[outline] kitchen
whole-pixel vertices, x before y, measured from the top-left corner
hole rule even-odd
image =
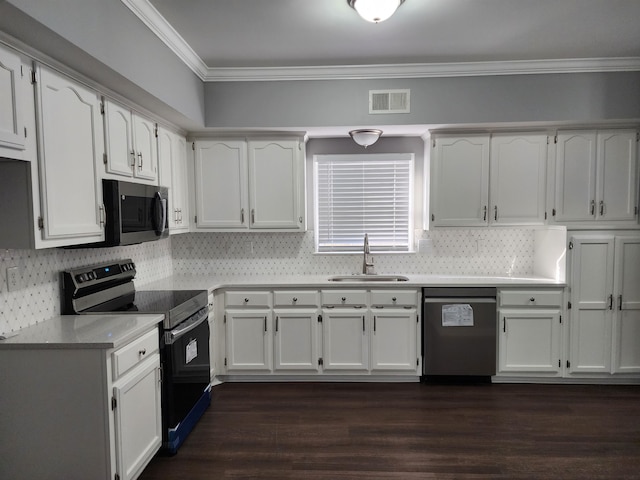
[[[202,132],[204,125],[217,135],[232,133],[236,129],[254,132],[265,128],[300,132],[304,127],[326,129],[323,135],[308,140],[306,147],[308,196],[313,192],[310,173],[314,155],[361,152],[340,125],[381,126],[366,114],[366,93],[371,89],[411,89],[412,113],[386,116],[383,137],[366,151],[373,153],[411,152],[415,155],[416,172],[425,171],[430,147],[412,125],[441,125],[443,133],[469,131],[481,124],[485,130],[501,133],[503,128],[554,132],[565,127],[612,128],[637,128],[640,108],[637,71],[611,72],[480,76],[476,77],[375,79],[362,80],[246,81],[202,82],[187,68],[118,1],[102,5],[95,2],[71,2],[65,10],[17,1],[3,3],[1,28],[21,50],[35,49],[134,103],[139,110],[148,111],[187,132]],[[307,230],[296,233],[227,232],[223,233],[198,232],[173,235],[169,240],[105,249],[62,250],[53,248],[5,250],[0,257],[2,277],[0,332],[13,332],[60,313],[58,273],[64,270],[130,257],[137,265],[136,287],[148,285],[174,275],[214,275],[223,278],[242,276],[348,275],[360,270],[361,256],[315,255],[312,200],[307,197]],[[540,229],[520,227],[464,227],[421,229],[430,210],[417,172],[414,209],[415,245],[425,250],[405,255],[374,255],[377,272],[416,275],[483,275],[507,277],[534,275],[543,231],[556,232],[546,224]],[[133,55],[143,59],[152,52],[156,62],[127,62],[112,40],[114,24]],[[80,24],[65,21],[66,11],[87,19],[101,11],[102,21],[87,35]],[[7,288],[5,271],[18,266],[17,289]],[[630,230],[624,227],[625,234],[637,229],[637,216]],[[283,98],[296,109],[282,108]],[[404,3],[398,13],[411,6],[411,2]],[[354,105],[354,98],[361,97],[362,104]],[[399,132],[415,133],[407,137]]]

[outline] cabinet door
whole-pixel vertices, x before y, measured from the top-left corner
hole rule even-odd
[[[596,133],[579,131],[573,132],[558,132],[556,149],[555,194],[555,221],[589,221],[595,219],[596,203],[595,195],[596,185]]]
[[[189,231],[190,220],[189,215],[188,172],[187,159],[187,143],[185,138],[175,134],[174,149],[172,157],[172,180],[171,184],[173,191],[172,197],[174,206],[176,207],[176,222],[174,230],[179,233],[181,233]]]
[[[28,74],[28,70],[24,71],[22,69],[21,59],[18,54],[0,45],[0,105],[3,105],[0,109],[0,147],[5,147],[9,149],[21,150],[25,150],[25,142],[24,125],[22,117],[23,113],[22,96],[20,87],[24,74]]]
[[[38,134],[42,209],[44,218],[43,238],[48,239],[64,239],[70,244],[103,240],[102,186],[97,174],[97,169],[104,150],[99,96],[84,86],[45,67],[39,67],[38,95],[39,127]]]
[[[637,143],[635,130],[619,130],[617,131],[599,131],[597,135],[598,169],[596,192],[597,203],[596,208],[596,219],[603,221],[635,220],[637,213]]]
[[[486,225],[488,220],[489,151],[489,138],[486,134],[479,136],[455,137],[439,137],[434,140],[434,145],[432,149],[433,173],[431,181],[432,222],[433,226],[471,226]]]
[[[275,318],[274,339],[274,370],[288,370],[303,371],[307,373],[315,373],[319,372],[318,359],[318,311],[314,309],[280,309],[274,311]]]
[[[249,310],[245,311],[235,310],[227,310],[225,315],[226,321],[226,350],[227,354],[226,361],[228,372],[248,370],[270,372],[272,367],[271,362],[272,355],[271,348],[271,310]]]
[[[196,221],[197,228],[247,228],[249,213],[247,209],[247,172],[246,143],[242,141],[196,141],[195,146]]]
[[[367,318],[366,311],[357,309],[341,310],[323,309],[323,370],[328,372],[333,371],[368,371],[369,365]]]
[[[116,407],[114,411],[115,419],[116,453],[116,468],[121,480],[126,480],[137,478],[143,469],[160,447],[162,442],[161,407],[161,388],[159,355],[156,354],[135,370],[123,378],[123,381],[114,386],[113,393],[116,400]]]
[[[120,175],[126,177],[132,177],[135,161],[135,153],[133,149],[133,145],[132,132],[133,132],[131,111],[105,98],[104,103],[104,123],[106,156],[107,154],[106,172],[112,174]]]
[[[526,373],[530,372],[560,374],[561,370],[560,345],[560,314],[558,310],[500,310],[498,372],[513,372]]]
[[[545,199],[547,147],[547,135],[525,135],[494,135],[491,140],[491,146],[490,169],[491,173],[490,186],[490,223],[495,224],[513,225],[522,224],[544,224],[545,218]]]
[[[157,146],[155,126],[153,122],[138,115],[132,114],[134,147],[136,157],[135,160],[134,175],[136,178],[153,181],[157,181]]]
[[[371,336],[371,347],[372,371],[399,371],[416,373],[419,364],[417,351],[418,321],[417,311],[413,309],[396,309],[385,308],[372,310],[373,326]]]
[[[569,369],[570,373],[587,372],[599,372],[608,373],[611,369],[611,341],[612,324],[614,241],[612,236],[593,237],[586,236],[572,238],[573,246],[571,273],[571,300],[572,306],[569,330],[570,334]]]
[[[249,164],[249,178],[250,224],[251,228],[280,229],[302,229],[303,224],[302,211],[304,203],[303,196],[304,192],[303,175],[304,164],[301,155],[301,144],[297,141],[251,141],[248,148]]]
[[[616,239],[615,250],[615,284],[614,289],[616,293],[613,331],[614,335],[613,346],[614,355],[613,362],[613,372],[618,373],[640,373],[640,237],[621,237]]]

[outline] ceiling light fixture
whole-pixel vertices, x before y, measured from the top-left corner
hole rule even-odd
[[[376,129],[357,129],[349,132],[349,134],[356,143],[361,146],[365,148],[376,143],[379,138],[382,134],[382,130]]]
[[[373,23],[378,23],[386,20],[392,16],[397,9],[406,0],[347,0],[348,4],[357,11],[358,14],[364,19]]]

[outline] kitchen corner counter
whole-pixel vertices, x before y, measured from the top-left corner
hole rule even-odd
[[[65,315],[56,317],[7,335],[8,339],[0,340],[0,350],[13,349],[105,349],[118,348],[153,328],[164,319],[164,315],[160,314],[123,315],[113,314],[99,315]]]
[[[460,287],[494,286],[499,287],[565,287],[565,283],[548,278],[532,276],[478,276],[434,275],[406,275],[408,281],[330,281],[329,278],[334,275],[248,276],[221,277],[213,275],[176,275],[138,287],[145,290],[185,290],[200,289],[212,292],[217,289],[229,288],[377,288]],[[380,274],[386,276],[390,274]]]

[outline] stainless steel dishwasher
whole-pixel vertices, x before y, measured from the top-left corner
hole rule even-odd
[[[436,376],[462,376],[485,377],[495,375],[497,346],[496,339],[497,322],[496,301],[496,288],[484,288],[431,287],[423,289],[423,372],[426,380]]]

